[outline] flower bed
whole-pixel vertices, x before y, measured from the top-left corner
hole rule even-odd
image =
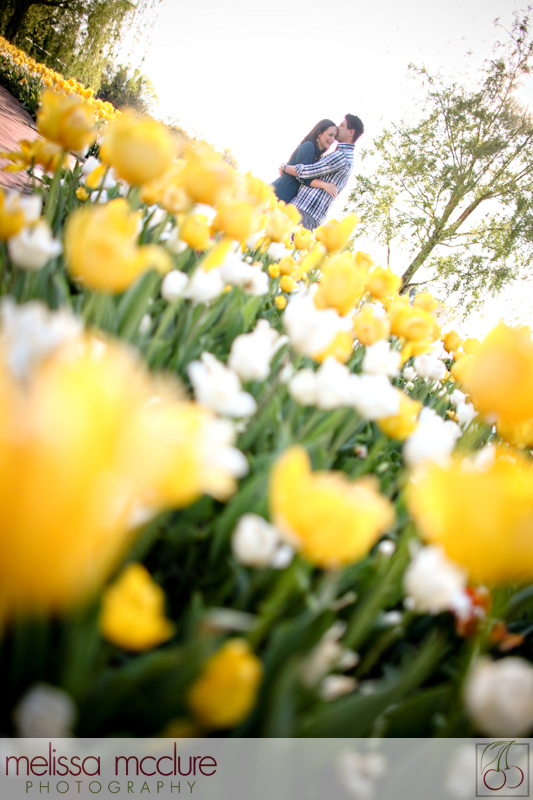
[[[66,151],[80,151],[95,139],[91,110],[78,97],[46,93],[37,120],[43,139],[9,155],[14,169],[44,169],[31,198],[0,195],[1,304],[0,309],[0,464],[0,606],[5,630],[2,666],[10,689],[3,717],[4,731],[29,736],[190,735],[287,736],[523,736],[533,728],[531,703],[514,701],[533,680],[530,649],[533,510],[532,430],[533,344],[529,331],[499,325],[482,343],[440,330],[439,305],[430,295],[401,296],[399,279],[349,243],[357,229],[354,215],[306,232],[294,208],[275,201],[271,188],[250,175],[238,175],[208,146],[191,147],[182,161],[175,161],[173,140],[163,125],[125,113],[107,127],[99,157],[64,167]]]
[[[118,112],[111,103],[95,98],[93,89],[85,87],[73,78],[65,79],[61,74],[38,62],[0,36],[0,81],[23,105],[35,118],[38,106],[39,97],[45,88],[49,88],[57,92],[68,95],[76,95],[84,99],[93,112],[95,121],[106,122],[115,118]]]

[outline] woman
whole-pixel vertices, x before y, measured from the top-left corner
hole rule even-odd
[[[287,163],[291,165],[302,164],[310,164],[318,161],[321,156],[330,146],[337,136],[337,126],[329,119],[323,119],[310,131],[293,153]],[[272,185],[279,200],[289,203],[294,199],[301,185],[299,179],[287,174],[282,174]],[[303,181],[304,185],[323,189],[333,196],[337,196],[338,191],[336,185],[316,179]]]

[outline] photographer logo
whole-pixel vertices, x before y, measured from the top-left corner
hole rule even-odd
[[[494,796],[501,797],[529,797],[529,744],[518,742],[514,740],[501,740],[490,743],[476,743],[476,797],[483,797]]]

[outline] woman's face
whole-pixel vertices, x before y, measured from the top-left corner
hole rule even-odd
[[[327,150],[335,139],[337,134],[337,127],[333,125],[328,128],[317,136],[317,143],[320,150],[323,151]]]

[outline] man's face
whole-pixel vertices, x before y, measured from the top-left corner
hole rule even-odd
[[[354,131],[348,128],[346,120],[347,119],[343,119],[338,128],[337,140],[341,143],[352,143]]]

